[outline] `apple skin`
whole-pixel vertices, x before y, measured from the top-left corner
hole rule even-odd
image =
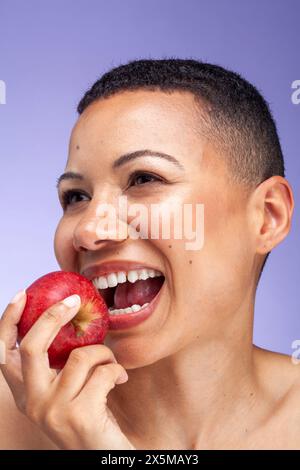
[[[27,299],[21,318],[18,324],[18,341],[19,343],[43,312],[54,304],[73,294],[78,294],[81,299],[81,305],[80,309],[73,319],[62,327],[48,349],[49,364],[52,369],[62,369],[66,362],[71,351],[75,348],[83,346],[95,344],[103,344],[104,339],[109,326],[109,315],[107,305],[97,289],[90,280],[79,274],[74,272],[62,271],[54,271],[40,277],[26,289]]]

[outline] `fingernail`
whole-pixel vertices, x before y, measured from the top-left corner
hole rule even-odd
[[[117,383],[120,384],[125,383],[128,379],[128,373],[127,375],[126,371],[123,371],[119,377],[118,378]]]
[[[66,298],[62,301],[64,305],[65,305],[70,308],[73,307],[75,307],[80,301],[80,296],[76,294],[74,295],[72,295]]]
[[[10,302],[11,303],[16,303],[20,301],[23,297],[25,293],[25,290],[22,290],[20,291],[14,296]]]

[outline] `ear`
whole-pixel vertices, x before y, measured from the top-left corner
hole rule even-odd
[[[292,216],[294,208],[294,202],[293,193],[291,187],[286,179],[280,176],[273,176],[263,182],[257,187],[253,196],[257,215],[255,223],[256,229],[256,252],[263,255],[269,252],[283,240],[290,231]]]

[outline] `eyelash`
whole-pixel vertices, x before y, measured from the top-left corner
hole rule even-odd
[[[68,208],[66,207],[73,204],[70,202],[71,198],[75,195],[86,196],[88,197],[83,191],[74,189],[73,189],[62,191],[61,198],[63,209]],[[166,181],[156,175],[152,174],[153,173],[137,171],[132,174],[129,179],[129,185],[126,189],[130,189],[130,182],[131,184],[135,177],[136,178],[140,176],[150,176],[151,178],[155,178],[156,181],[149,181],[145,183],[142,183],[142,187],[145,184],[151,184],[159,182],[163,183],[165,182],[166,184]]]
[[[164,183],[162,182],[166,182],[164,179],[156,175],[149,172],[140,171],[136,171],[131,174],[129,179],[129,183],[132,183],[133,179],[138,177],[142,175],[145,176],[150,176],[151,178],[155,178],[156,181],[148,182],[147,183],[149,184],[159,182]],[[145,182],[144,184],[146,184]]]

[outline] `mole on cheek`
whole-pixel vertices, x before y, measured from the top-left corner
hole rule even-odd
[[[169,248],[172,248],[172,245],[168,245]]]
[[[77,143],[76,148],[78,151],[80,148],[80,147]]]
[[[192,260],[189,260],[189,264],[192,264]]]

